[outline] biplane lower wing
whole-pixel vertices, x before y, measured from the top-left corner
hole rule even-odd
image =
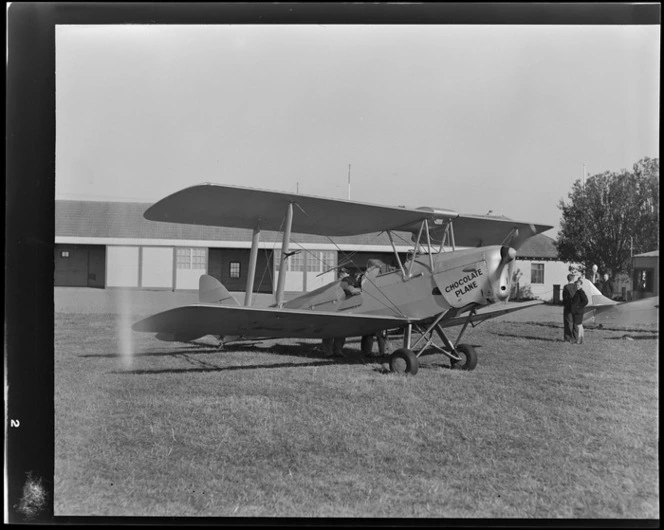
[[[510,302],[491,305],[477,310],[474,314],[470,315],[470,323],[477,324],[487,320],[525,309],[530,308],[534,306],[543,304],[543,301],[537,300],[528,302]],[[451,327],[465,324],[469,319],[469,314],[464,314],[448,319],[444,319],[439,323],[442,328]]]
[[[131,327],[134,331],[159,333],[199,338],[205,335],[229,335],[245,337],[298,338],[316,338],[361,336],[374,333],[381,330],[401,327],[408,324],[409,320],[404,318],[332,312],[281,309],[261,308],[242,306],[226,306],[215,304],[195,304],[165,311],[154,315],[136,323]]]

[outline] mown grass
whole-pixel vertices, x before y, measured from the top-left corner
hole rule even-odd
[[[584,346],[563,344],[561,327],[522,323],[488,322],[468,332],[465,341],[478,346],[479,364],[473,372],[452,371],[443,355],[423,356],[417,377],[394,375],[385,370],[386,359],[360,358],[358,341],[347,342],[348,359],[332,360],[320,356],[315,341],[265,342],[220,352],[206,344],[161,343],[149,335],[133,334],[134,355],[126,357],[118,328],[124,321],[117,315],[56,314],[55,337],[55,515],[172,516],[530,518],[659,518],[657,335],[651,331],[630,333],[635,340],[621,340],[624,332],[588,329]]]

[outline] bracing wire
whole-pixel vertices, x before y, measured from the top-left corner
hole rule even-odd
[[[380,300],[376,297],[365,291],[363,293],[371,296],[374,300],[388,308],[394,309],[400,316],[405,317],[405,316],[394,302],[383,292],[377,287],[373,280],[365,275],[365,279],[368,281],[380,292],[390,305],[385,304],[385,302]],[[346,259],[348,256],[338,245],[335,241],[321,230],[320,233],[324,235],[335,247]],[[312,221],[314,225],[319,226],[315,219],[310,216],[298,203],[295,203],[302,213],[308,217]],[[352,258],[348,261],[357,267],[358,265],[353,262]],[[351,256],[357,253],[357,250],[351,254]],[[383,233],[381,231],[376,237]]]

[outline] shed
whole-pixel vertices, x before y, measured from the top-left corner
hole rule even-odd
[[[632,263],[633,273],[632,277],[633,295],[633,299],[640,299],[659,295],[659,250],[652,251],[636,255],[632,257]]]

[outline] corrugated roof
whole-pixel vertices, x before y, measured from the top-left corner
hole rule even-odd
[[[55,233],[57,237],[150,239],[177,239],[197,241],[227,241],[250,242],[252,238],[252,230],[232,228],[157,222],[146,220],[142,215],[153,203],[89,201],[57,200],[55,204]],[[392,246],[386,233],[374,233],[354,236],[336,237],[331,240],[324,236],[301,234],[293,234],[292,241],[303,243],[334,243],[338,245],[385,245],[388,249]],[[527,240],[518,250],[517,257],[522,259],[531,258],[538,259],[557,258],[557,250],[552,239],[541,233]],[[261,242],[281,242],[281,234],[277,232],[266,232],[261,232]],[[395,243],[399,246],[411,246],[411,233],[401,233],[402,240],[395,238]]]

